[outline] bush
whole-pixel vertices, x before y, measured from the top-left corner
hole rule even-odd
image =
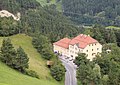
[[[39,79],[39,75],[37,74],[38,73],[32,70],[30,70],[26,71],[26,73],[27,75],[32,77],[37,78]]]

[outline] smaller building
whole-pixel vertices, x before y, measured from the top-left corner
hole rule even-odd
[[[47,61],[47,65],[49,68],[55,63],[53,61]]]
[[[76,37],[72,39],[66,38],[64,38],[54,43],[53,44],[54,50],[53,48],[54,52],[60,53],[61,55],[69,57],[71,59],[75,59],[76,56],[78,56],[78,53],[85,53],[87,55],[87,59],[88,59],[92,60],[96,55],[101,53],[102,51],[102,45],[96,40],[91,37],[86,35],[81,34]]]

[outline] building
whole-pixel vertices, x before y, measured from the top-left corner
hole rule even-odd
[[[76,56],[78,56],[78,53],[85,53],[87,55],[87,59],[88,59],[92,60],[96,55],[101,53],[102,51],[102,45],[96,40],[91,37],[86,35],[81,34],[76,37],[72,39],[66,38],[64,38],[54,43],[53,44],[54,52],[60,53],[60,54],[68,57],[72,59],[75,59]]]

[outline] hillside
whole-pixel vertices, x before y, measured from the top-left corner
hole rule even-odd
[[[62,85],[57,83],[58,82],[54,82],[43,79],[38,80],[38,79],[27,76],[17,72],[14,70],[8,67],[2,63],[0,61],[0,85]]]
[[[57,10],[61,12],[68,17],[74,22],[79,25],[83,24],[86,25],[99,24],[101,24],[107,26],[112,25],[116,26],[120,26],[120,10],[119,12],[120,8],[120,1],[118,0],[37,0],[43,7],[47,5],[51,5],[52,4],[56,5]]]
[[[37,72],[40,77],[40,80],[30,77],[27,76],[17,72],[8,67],[2,63],[0,61],[0,83],[4,83],[12,85],[24,85],[22,84],[27,85],[39,85],[44,83],[44,85],[60,85],[58,84],[62,85],[62,82],[61,84],[55,81],[50,75],[49,70],[46,66],[46,61],[42,59],[40,55],[32,45],[32,38],[26,35],[22,34],[18,34],[18,35],[11,36],[10,39],[11,39],[13,44],[15,47],[16,49],[19,46],[21,46],[27,54],[29,57],[29,69],[31,69]],[[0,45],[1,45],[3,38],[4,37],[0,37]]]
[[[120,22],[120,0],[62,0],[62,2],[64,13],[65,15],[71,17],[72,20],[79,24],[83,24],[88,25],[95,24],[95,23],[104,25],[108,26],[109,25],[115,25],[120,26],[119,24]]]
[[[69,21],[71,20],[65,16],[60,12],[57,11],[55,5],[47,5],[42,7],[39,2],[41,1],[45,1],[43,0],[38,0],[40,1],[38,2],[35,0],[11,0],[13,1],[7,0],[0,0],[0,10],[5,10],[15,15],[18,13],[20,13],[21,16],[20,21],[16,22],[15,23],[17,24],[12,23],[14,22],[13,18],[9,17],[9,19],[4,17],[5,18],[1,18],[0,16],[1,23],[0,21],[0,28],[1,26],[0,32],[0,36],[4,36],[3,35],[7,36],[19,33],[31,34],[39,32],[44,35],[48,37],[51,41],[52,43],[62,38],[67,36],[72,37],[77,36],[78,33],[79,35],[80,29],[76,26],[75,26],[73,22]],[[52,3],[56,1],[56,0],[52,0],[48,3]],[[60,6],[61,1],[58,0],[59,1],[55,3],[59,3],[59,6]],[[57,7],[59,8],[61,7]],[[12,24],[12,28],[11,26]]]

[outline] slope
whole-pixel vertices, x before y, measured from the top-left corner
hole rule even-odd
[[[107,26],[111,25],[120,26],[119,19],[120,21],[120,10],[119,12],[120,8],[120,0],[62,0],[62,5],[64,12],[65,15],[69,17],[78,24],[88,25],[97,24],[101,24]]]
[[[46,66],[46,61],[42,59],[40,55],[32,45],[32,38],[26,35],[22,34],[17,34],[19,35],[16,35],[9,37],[12,41],[13,44],[15,48],[18,48],[18,46],[21,46],[27,54],[29,57],[29,69],[36,71],[40,77],[40,80],[30,77],[27,76],[17,72],[13,70],[1,63],[0,64],[0,83],[4,83],[12,85],[38,85],[38,84],[41,85],[60,85],[58,84],[62,85],[62,83],[59,83],[54,80],[51,76],[49,70]],[[1,45],[3,38],[4,37],[0,37],[0,45]]]

